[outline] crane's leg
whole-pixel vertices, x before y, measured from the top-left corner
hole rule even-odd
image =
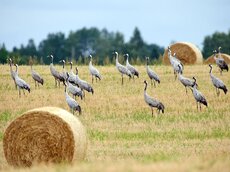
[[[197,106],[197,112],[198,110],[198,102],[196,102]]]
[[[36,88],[36,80],[35,82],[35,90]]]
[[[152,116],[153,118],[153,108],[151,106]]]
[[[186,92],[186,96],[187,94],[187,87],[185,85]]]
[[[55,87],[57,87],[57,82],[56,78],[54,78],[55,80]]]
[[[18,87],[19,95],[20,98],[21,96],[21,94],[20,87]]]
[[[92,76],[92,85],[93,83],[93,74]]]
[[[222,69],[220,69],[220,75],[222,75]]]
[[[96,84],[97,82],[97,77],[95,77],[96,79]]]
[[[153,80],[154,84],[155,89],[156,87],[155,80],[154,82]]]
[[[152,79],[150,79],[151,81],[151,85],[153,85],[153,83]]]
[[[200,105],[200,112],[201,110],[201,103],[199,103]]]
[[[14,79],[15,88],[17,91],[17,85]]]
[[[123,84],[123,73],[122,75],[122,86]]]
[[[60,89],[60,80],[58,80],[58,83]]]
[[[25,94],[25,93],[24,89],[22,89],[23,91],[24,96]]]

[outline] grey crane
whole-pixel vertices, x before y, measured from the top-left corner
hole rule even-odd
[[[172,56],[170,47],[168,47],[168,56],[172,67],[173,67],[175,79],[175,81],[177,77],[177,73],[179,73],[183,74],[183,65],[180,60],[176,57],[176,53],[172,54],[174,55]]]
[[[152,113],[152,118],[153,116],[153,108],[157,108],[158,112],[159,114],[161,110],[163,114],[164,112],[165,107],[164,107],[163,103],[162,103],[159,101],[149,96],[146,91],[147,89],[147,82],[145,79],[144,83],[145,84],[144,93],[144,97],[146,104],[148,104],[150,106]]]
[[[73,64],[72,62],[69,62],[70,66],[71,66],[70,69],[68,80],[71,84],[77,85],[76,76],[76,74],[74,73],[72,68]]]
[[[33,80],[34,78],[35,84],[35,89],[38,85],[39,88],[39,82],[42,86],[44,82],[44,81],[42,77],[34,70],[32,66],[34,65],[31,63],[31,73]]]
[[[60,60],[62,61],[58,61],[62,63],[62,72],[59,72],[61,82],[62,81],[64,80],[65,82],[67,78],[67,75],[65,69],[65,62],[66,64],[65,60]]]
[[[212,74],[212,66],[213,65],[209,64],[210,70],[210,76],[212,83],[216,89],[217,96],[219,96],[220,92],[219,89],[224,90],[222,91],[226,94],[228,90],[227,89],[223,81],[220,79],[216,77]]]
[[[194,97],[196,101],[197,105],[197,111],[198,109],[198,103],[200,106],[200,112],[201,110],[201,104],[204,104],[207,108],[208,104],[207,101],[203,94],[199,91],[197,89],[196,79],[197,78],[193,77],[195,84],[194,83],[193,87],[191,87],[193,94]]]
[[[16,73],[15,70],[14,72],[12,68],[13,62],[11,58],[9,58],[9,62],[10,68],[11,78],[13,79],[15,86],[16,90],[17,89],[17,85],[15,81],[15,77]]]
[[[66,79],[67,87],[68,91],[72,94],[75,99],[76,99],[76,96],[81,97],[79,98],[83,99],[84,94],[82,90],[78,87],[74,85],[72,85],[69,81],[69,73],[65,73],[67,74],[67,81]]]
[[[66,83],[64,83],[65,87],[65,95],[66,101],[69,107],[72,111],[72,112],[74,116],[74,112],[77,111],[79,112],[79,115],[81,115],[81,107],[80,106],[75,99],[74,99],[68,95],[66,87],[67,87]]]
[[[195,81],[189,78],[185,77],[180,73],[182,72],[179,72],[179,78],[178,76],[179,81],[183,84],[186,90],[186,95],[187,93],[187,87],[193,87],[194,84],[196,84],[196,86],[198,86],[197,83],[195,83]],[[180,68],[180,65],[177,66]]]
[[[15,77],[15,81],[18,88],[19,94],[19,98],[21,95],[20,89],[23,89],[24,92],[24,88],[26,91],[27,89],[30,94],[30,88],[29,84],[27,84],[24,80],[19,77],[17,72],[18,68],[18,66],[19,65],[15,64],[16,68]]]
[[[129,54],[125,54],[124,56],[126,59],[126,67],[131,73],[133,77],[134,80],[134,76],[138,76],[136,77],[139,78],[139,73],[137,69],[132,66],[129,62]]]
[[[85,90],[92,93],[93,95],[94,91],[93,88],[90,84],[83,80],[79,78],[78,73],[78,69],[76,66],[76,81],[78,86],[83,90]]]
[[[51,58],[50,69],[50,71],[53,76],[55,80],[55,85],[57,88],[57,81],[59,85],[60,88],[60,82],[63,82],[64,84],[64,78],[61,78],[59,73],[55,68],[53,64],[53,57],[54,59],[53,55],[51,55],[47,56]]]
[[[89,69],[90,73],[92,76],[92,84],[93,82],[94,76],[96,79],[97,82],[97,77],[100,81],[101,79],[102,78],[100,73],[97,68],[95,68],[92,64],[92,55],[89,55],[90,60],[89,65]]]
[[[124,66],[119,63],[118,58],[118,54],[115,50],[113,53],[114,56],[115,54],[116,62],[116,66],[117,70],[121,73],[122,79],[122,86],[123,84],[123,76],[124,74],[130,77],[129,78],[133,77],[132,76],[132,73],[127,69],[128,68]]]
[[[149,66],[149,57],[146,57],[146,70],[149,77],[151,81],[151,85],[153,80],[154,84],[154,88],[155,86],[156,88],[155,81],[159,84],[160,84],[160,78]]]
[[[223,59],[221,55],[221,50],[220,52],[221,48],[220,46],[218,49],[218,58],[216,57],[217,55],[217,51],[216,50],[212,51],[214,52],[214,58],[218,67],[220,68],[220,73],[222,76],[222,71],[224,70],[228,71],[229,69],[227,64],[224,59]]]

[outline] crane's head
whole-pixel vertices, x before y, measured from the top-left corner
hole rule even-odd
[[[68,63],[72,65],[73,65],[72,61],[70,62]]]
[[[116,56],[118,56],[118,52],[117,52],[114,50],[112,54]]]
[[[58,62],[63,63],[65,64],[65,60],[61,60]]]
[[[92,58],[92,55],[90,53],[89,58],[93,59]]]
[[[129,57],[129,55],[127,53],[122,56],[126,57]]]
[[[16,67],[17,69],[18,65],[18,64],[14,64]]]
[[[173,56],[175,57],[176,56],[176,52],[174,52]]]
[[[145,57],[148,62],[149,58],[150,57],[145,56],[147,57]]]
[[[219,52],[220,50],[220,49],[223,47],[219,46],[221,47],[218,47]]]
[[[53,55],[49,55],[46,57],[49,57],[53,59]]]

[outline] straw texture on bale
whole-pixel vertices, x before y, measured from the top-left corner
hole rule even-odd
[[[185,42],[179,42],[170,46],[172,52],[172,56],[175,52],[177,57],[183,64],[202,64],[203,62],[203,57],[201,52],[198,48],[198,47],[191,43]],[[168,49],[166,49],[163,56],[163,64],[169,65],[170,63],[168,55]]]
[[[35,163],[48,163],[52,162],[56,163],[63,162],[71,162],[75,160],[82,160],[85,158],[87,146],[87,140],[85,128],[77,118],[65,110],[59,108],[53,107],[43,107],[28,111],[23,114],[12,122],[10,124],[7,128],[4,134],[3,140],[3,144],[4,154],[8,164],[15,166],[30,166]]]
[[[215,64],[216,63],[213,55],[209,57],[203,62],[206,64]],[[221,53],[221,57],[224,59],[227,64],[230,64],[230,55]]]

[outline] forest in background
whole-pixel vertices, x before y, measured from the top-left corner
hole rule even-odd
[[[160,63],[165,47],[152,43],[149,44],[144,41],[138,28],[134,28],[133,34],[129,41],[125,42],[123,33],[117,32],[110,32],[106,29],[100,30],[94,27],[90,28],[85,28],[75,31],[71,31],[67,37],[62,32],[54,33],[49,33],[46,39],[43,40],[36,46],[33,39],[29,39],[27,45],[23,45],[23,44],[19,47],[14,47],[12,51],[8,51],[5,46],[4,43],[0,44],[0,63],[3,64],[7,63],[7,58],[12,57],[15,63],[22,64],[29,64],[29,59],[33,58],[34,64],[49,64],[51,59],[46,56],[51,54],[55,57],[54,59],[54,63],[59,63],[60,60],[64,59],[67,61],[72,61],[78,64],[87,64],[89,60],[87,57],[92,54],[94,58],[94,63],[98,65],[107,65],[112,63],[116,60],[112,57],[112,52],[115,50],[121,54],[120,58],[123,58],[123,54],[129,53],[131,63],[137,65],[145,63],[145,56],[148,56],[155,60],[155,62]],[[228,33],[220,32],[216,32],[211,35],[205,37],[203,43],[203,49],[201,50],[204,58],[206,58],[212,55],[214,49],[216,49],[221,46],[224,53],[230,54],[230,29]]]

